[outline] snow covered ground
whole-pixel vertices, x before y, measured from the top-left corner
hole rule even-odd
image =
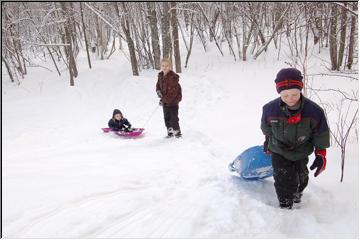
[[[165,130],[161,108],[157,107],[158,99],[154,91],[157,73],[153,70],[142,71],[139,77],[131,76],[130,65],[120,52],[105,61],[93,60],[93,69],[88,69],[84,53],[78,57],[79,76],[75,81],[75,87],[70,87],[66,73],[61,77],[40,68],[33,68],[19,86],[12,85],[3,72],[2,89],[2,109],[3,237],[54,238],[105,238],[151,238],[188,238],[355,238],[359,236],[358,200],[359,188],[358,144],[353,138],[348,148],[344,182],[340,183],[340,150],[334,147],[329,149],[327,170],[317,178],[311,177],[302,202],[292,211],[278,209],[272,178],[255,182],[246,182],[228,172],[228,164],[245,149],[263,142],[260,124],[262,106],[277,96],[273,80],[278,70],[288,65],[274,60],[271,50],[255,62],[234,62],[231,57],[220,57],[215,47],[205,54],[200,46],[195,46],[188,68],[180,75],[183,92],[183,100],[180,105],[180,124],[183,134],[183,139],[164,139]],[[110,133],[102,133],[101,128],[106,126],[114,108],[119,108],[135,127],[146,127],[146,134],[142,139],[122,139]],[[345,81],[341,83],[327,78],[317,78],[313,85],[330,84],[349,89],[358,88],[357,81]],[[330,124],[337,119],[329,119]]]

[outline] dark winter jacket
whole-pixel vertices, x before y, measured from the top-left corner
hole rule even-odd
[[[123,118],[119,121],[113,118],[109,120],[108,124],[109,128],[110,128],[115,131],[124,130],[132,127],[131,126],[131,125],[129,121],[125,118]]]
[[[179,83],[179,75],[174,72],[170,70],[165,76],[163,72],[161,71],[158,75],[158,80],[156,86],[156,91],[160,90],[162,97],[161,99],[164,104],[164,105],[171,106],[178,105],[179,103],[182,99],[182,91],[181,87]]]
[[[116,131],[123,130],[130,128],[131,128],[131,125],[129,121],[125,118],[123,116],[120,110],[116,109],[114,109],[113,113],[113,117],[109,120],[108,125],[111,129]],[[121,120],[119,121],[115,119],[115,115],[118,114],[122,115],[121,116]]]
[[[268,149],[271,151],[281,155],[289,160],[294,161],[308,157],[313,152],[314,148],[325,149],[330,146],[330,134],[329,129],[323,109],[315,103],[301,95],[301,104],[300,109],[296,112],[291,114],[286,105],[279,97],[265,105],[264,104],[261,124],[261,128],[264,134],[269,138],[268,145]]]

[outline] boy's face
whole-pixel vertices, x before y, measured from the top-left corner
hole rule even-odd
[[[301,91],[298,89],[288,89],[280,92],[280,94],[281,100],[287,104],[287,106],[289,106],[291,107],[297,104],[301,96]]]
[[[168,62],[162,62],[161,65],[161,70],[165,73],[169,72],[170,70],[170,66]]]
[[[119,121],[120,119],[121,121],[121,117],[122,118],[120,113],[116,113],[118,114],[115,114],[114,118]]]

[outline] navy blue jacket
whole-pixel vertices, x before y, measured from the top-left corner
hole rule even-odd
[[[131,128],[131,125],[129,121],[125,118],[123,118],[119,121],[112,118],[111,118],[108,123],[109,128],[110,128],[115,131],[124,130],[127,128]]]

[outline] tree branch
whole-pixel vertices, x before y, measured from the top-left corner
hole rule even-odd
[[[352,14],[357,17],[358,17],[358,13],[350,9],[344,5],[340,3],[336,2],[334,2],[332,3],[342,7],[343,8],[344,8]]]
[[[354,98],[350,97],[346,94],[340,90],[338,89],[317,89],[309,87],[307,88],[314,91],[330,92],[328,91],[331,91],[336,92],[341,94],[342,96],[348,100],[352,101],[356,101],[357,103],[358,99],[356,98]]]

